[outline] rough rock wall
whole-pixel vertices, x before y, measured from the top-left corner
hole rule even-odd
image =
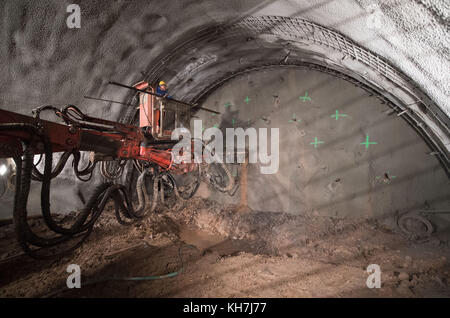
[[[32,108],[44,104],[74,104],[92,115],[110,119],[118,119],[123,106],[115,104],[105,104],[84,100],[83,95],[93,95],[118,100],[125,100],[130,95],[127,91],[107,86],[106,82],[111,79],[127,83],[132,83],[142,79],[156,57],[166,52],[168,45],[182,40],[185,33],[213,22],[231,22],[250,15],[273,15],[298,16],[334,29],[386,58],[412,78],[448,113],[448,30],[445,25],[448,20],[448,3],[444,1],[351,1],[255,1],[155,1],[143,0],[123,1],[89,0],[68,1],[46,0],[40,1],[9,0],[0,2],[1,30],[0,37],[2,61],[0,65],[0,107],[6,109],[28,114]],[[94,184],[87,186],[74,183],[71,171],[66,171],[54,183],[54,196],[65,199],[64,204],[56,204],[62,200],[54,200],[53,208],[68,210],[82,206],[77,194],[81,190],[86,196]],[[76,3],[81,6],[81,29],[67,29],[67,4]],[[382,13],[383,29],[367,27],[367,18],[375,10],[372,4],[377,4]],[[0,215],[5,216],[10,215],[10,206],[3,206]],[[192,81],[202,81],[202,75],[200,71],[193,77]],[[36,188],[30,202],[38,202]],[[232,44],[226,54],[233,59]],[[225,67],[228,62],[224,61],[221,67]]]

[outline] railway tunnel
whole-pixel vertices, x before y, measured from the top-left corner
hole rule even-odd
[[[72,12],[67,1],[5,1],[0,4],[2,15],[1,109],[30,116],[33,109],[42,105],[74,105],[90,116],[132,125],[139,125],[139,94],[110,84],[110,80],[131,86],[142,81],[155,84],[165,80],[172,98],[195,106],[189,129],[200,120],[204,131],[214,128],[226,135],[227,129],[255,130],[261,148],[261,131],[267,131],[268,151],[277,162],[273,173],[260,173],[267,161],[224,165],[235,184],[233,191],[219,191],[206,182],[201,182],[193,199],[172,205],[163,202],[145,219],[125,228],[114,223],[114,209],[108,206],[81,247],[56,261],[29,259],[16,243],[12,215],[14,200],[13,164],[3,166],[1,209],[0,296],[5,297],[42,296],[73,297],[337,297],[404,297],[449,296],[450,185],[449,166],[448,5],[443,1],[384,1],[362,0],[334,1],[160,1],[78,1],[80,26],[69,27]],[[97,168],[88,183],[76,179],[70,160],[59,176],[51,180],[50,210],[63,221],[81,211],[106,176]],[[150,278],[150,284],[134,285],[119,280],[93,283],[75,291],[65,288],[67,264],[79,264],[88,282],[110,276]],[[31,227],[39,233],[45,225],[41,215],[41,185],[33,180],[27,206]],[[366,287],[368,265],[377,263],[383,271],[382,288]],[[136,168],[129,162],[117,183],[126,184],[131,193],[136,192]],[[179,257],[186,271],[167,280],[152,280],[164,274],[179,272]],[[44,164],[36,155],[35,162],[42,171]],[[87,162],[89,153],[81,152],[82,162]],[[37,287],[37,278],[44,277],[44,283]],[[44,119],[57,121],[51,114]]]

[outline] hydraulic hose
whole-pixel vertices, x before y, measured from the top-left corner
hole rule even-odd
[[[23,141],[23,159],[18,153],[14,159],[17,165],[13,217],[15,230],[19,244],[26,253],[34,258],[42,259],[62,256],[76,249],[85,241],[92,231],[95,223],[103,212],[108,201],[112,199],[114,202],[116,218],[120,224],[128,225],[154,211],[158,203],[158,191],[161,182],[161,200],[164,200],[162,179],[167,178],[173,187],[173,191],[177,200],[188,200],[180,195],[175,179],[168,171],[156,172],[153,177],[153,194],[151,200],[148,194],[146,186],[146,179],[149,174],[149,170],[144,168],[138,178],[136,188],[138,200],[138,207],[134,208],[129,194],[125,186],[108,182],[97,187],[83,209],[76,217],[71,226],[67,228],[61,225],[52,217],[50,207],[50,192],[51,180],[61,172],[70,156],[74,156],[73,166],[77,176],[91,174],[95,167],[95,163],[91,163],[81,171],[79,169],[80,155],[78,151],[64,153],[54,169],[52,169],[53,156],[51,143],[48,136],[44,134],[33,124],[23,123],[19,124],[0,124],[0,132],[16,130],[29,132],[31,136],[36,136],[41,140],[44,146],[44,169],[43,173],[37,170],[33,162],[34,152],[30,143]],[[27,206],[33,172],[36,179],[41,182],[41,212],[47,228],[58,235],[50,238],[40,236],[34,233],[28,225],[28,217]],[[80,239],[62,252],[53,251],[53,248],[59,247],[63,244],[70,243],[72,239]],[[190,195],[191,197],[198,187],[198,183]],[[200,166],[196,182],[201,175]]]
[[[64,152],[62,156],[60,158],[55,168],[51,173],[51,179],[55,178],[61,173],[65,166],[67,162],[67,161],[71,155],[71,152]],[[37,168],[38,163],[35,165],[33,164],[32,180],[37,181],[43,181],[43,175]],[[41,159],[38,161],[41,161],[42,157],[41,155]]]
[[[91,162],[88,163],[87,167],[80,171],[79,166],[81,156],[79,151],[74,151],[73,153],[72,151],[73,159],[73,163],[72,163],[75,174],[78,179],[83,182],[87,182],[91,180],[93,173],[94,170],[97,164],[96,160],[93,163]],[[82,176],[88,176],[87,179],[83,179]]]
[[[84,236],[78,243],[62,253],[53,254],[49,256],[38,254],[36,250],[31,249],[30,245],[40,247],[45,249],[54,247],[70,240],[76,234],[80,234],[84,231],[71,231],[69,235],[62,235],[52,238],[47,238],[41,237],[32,232],[27,221],[28,217],[27,208],[28,198],[30,190],[32,170],[34,166],[33,161],[34,155],[30,145],[28,143],[24,143],[23,161],[19,155],[14,158],[17,167],[16,176],[13,217],[15,230],[19,244],[26,253],[35,258],[45,258],[59,256],[67,253],[79,247],[91,232],[93,227],[86,227],[83,234]],[[52,156],[51,145],[47,137],[41,135],[39,130],[33,124],[1,124],[0,131],[5,131],[18,130],[27,131],[32,135],[38,136],[44,142],[44,151],[45,157],[44,172],[42,176],[41,201],[42,214],[47,225],[50,229],[58,227],[51,216],[49,199],[52,167]]]
[[[203,178],[204,181],[212,186],[217,190],[221,192],[228,192],[234,188],[235,184],[235,180],[231,172],[228,168],[225,163],[221,162],[223,163],[213,163],[208,165],[207,169],[205,169],[206,174]],[[221,185],[212,178],[213,177],[210,172],[214,167],[215,166],[217,170],[218,169],[222,169],[223,173],[219,172],[223,176],[224,173],[229,182],[224,186]],[[212,153],[210,145],[202,141],[199,141],[203,143],[204,149],[204,150],[209,152],[211,155]]]

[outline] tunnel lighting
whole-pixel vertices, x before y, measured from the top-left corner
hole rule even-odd
[[[8,169],[7,169],[6,165],[0,165],[0,176],[1,176],[5,175]]]

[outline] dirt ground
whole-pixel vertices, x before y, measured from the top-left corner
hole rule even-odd
[[[204,199],[194,199],[179,211],[159,211],[143,221],[128,227],[119,225],[113,216],[112,206],[105,211],[87,242],[74,253],[59,260],[37,261],[23,255],[15,242],[11,225],[0,227],[0,297],[450,297],[450,248],[448,243],[437,236],[422,244],[415,244],[373,220],[343,220],[309,215],[295,216],[286,214],[254,212],[238,213],[235,206],[225,207]],[[82,288],[70,290],[65,285],[69,274],[66,270],[69,264],[79,264],[82,274]],[[369,289],[366,285],[369,264],[378,264],[381,269],[381,289]],[[110,277],[145,277],[175,273],[173,277],[155,280],[101,280]],[[43,220],[36,219],[31,222],[34,228],[40,228]]]

